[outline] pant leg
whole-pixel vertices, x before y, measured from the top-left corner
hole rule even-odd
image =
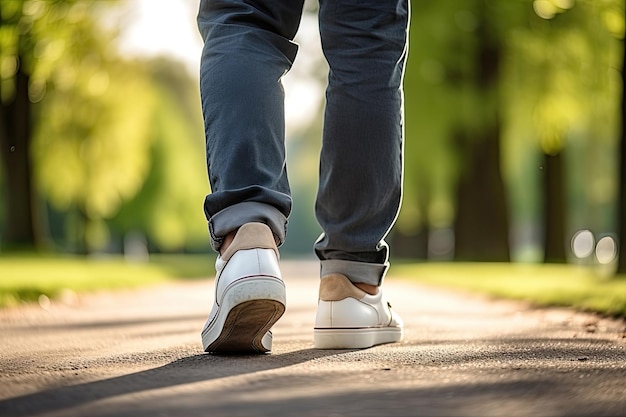
[[[320,0],[320,30],[323,50],[330,67],[320,166],[320,181],[316,204],[316,215],[323,231],[314,248],[322,264],[322,276],[333,272],[346,274],[352,281],[380,285],[388,266],[389,249],[384,239],[395,221],[400,207],[403,169],[403,98],[402,83],[407,49],[409,4],[407,0]]]
[[[227,233],[250,221],[260,221],[270,225],[280,245],[284,239],[287,220],[291,209],[291,200],[285,161],[285,146],[284,95],[281,78],[290,69],[298,48],[292,41],[300,21],[304,0],[265,1],[261,0],[202,0],[198,16],[198,25],[204,41],[200,72],[200,86],[205,128],[207,165],[212,192],[206,197],[204,207],[214,248],[218,249]]]

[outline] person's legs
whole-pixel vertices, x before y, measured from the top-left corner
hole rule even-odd
[[[401,201],[403,134],[403,103],[402,80],[407,50],[408,0],[320,0],[320,30],[323,49],[330,67],[320,167],[320,181],[315,213],[324,232],[314,247],[322,263],[322,276],[334,273],[346,275],[350,280],[377,286],[381,284],[388,265],[388,247],[384,240],[396,218]]]
[[[292,41],[301,19],[303,0],[290,0],[271,2],[259,0],[201,0],[198,25],[205,43],[201,61],[200,84],[205,125],[207,163],[212,192],[206,197],[205,206],[213,247],[218,249],[226,235],[246,223],[255,221],[269,224],[279,245],[284,241],[287,218],[291,209],[291,200],[285,164],[284,131],[284,94],[280,78],[290,69],[298,48]]]
[[[202,332],[203,348],[208,352],[265,352],[271,349],[272,339],[270,329],[285,310],[285,290],[278,263],[278,246],[284,241],[291,200],[285,164],[284,131],[284,97],[281,80],[295,58],[297,47],[292,41],[300,21],[303,0],[270,1],[254,0],[201,0],[198,25],[205,42],[201,63],[201,92],[205,126],[207,163],[212,192],[205,200],[205,212],[208,220],[212,246],[220,252],[216,262],[215,302]]]
[[[314,345],[318,348],[363,348],[401,340],[403,333],[402,321],[392,310],[379,288],[388,267],[388,247],[384,240],[396,219],[401,200],[403,168],[403,99],[402,84],[408,37],[408,0],[320,0],[320,30],[323,49],[330,67],[320,167],[320,181],[315,213],[323,231],[314,248],[321,262],[321,276],[319,300],[314,332]]]

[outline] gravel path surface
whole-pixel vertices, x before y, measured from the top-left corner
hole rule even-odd
[[[68,293],[61,301],[0,311],[0,416],[261,416],[265,415],[306,416],[626,416],[626,326],[624,321],[605,319],[564,309],[534,309],[522,303],[489,300],[479,296],[424,287],[401,279],[388,279],[385,291],[406,324],[405,341],[364,350],[312,350],[312,333],[317,297],[317,264],[313,262],[283,262],[283,271],[287,285],[288,306],[285,315],[274,328],[274,349],[272,354],[255,356],[222,356],[202,354],[199,332],[212,303],[212,283],[208,280],[178,282],[139,290],[78,296]]]

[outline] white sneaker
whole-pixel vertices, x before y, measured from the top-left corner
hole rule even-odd
[[[222,256],[218,256],[216,263],[215,300],[211,313],[201,332],[204,352],[233,353],[261,353],[270,351],[272,346],[271,326],[284,314],[286,300],[285,289],[278,263],[279,255],[272,232],[267,225],[260,223],[247,223],[240,228],[231,244]]]
[[[331,274],[322,278],[320,285],[320,294],[314,331],[314,347],[318,349],[348,349],[367,348],[375,345],[400,341],[403,336],[403,323],[400,317],[392,311],[390,304],[386,301],[381,291],[376,295],[371,295],[356,287],[346,276],[338,274]]]

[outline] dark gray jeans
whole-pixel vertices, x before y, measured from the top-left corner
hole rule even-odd
[[[333,272],[346,274],[352,281],[380,285],[388,266],[389,249],[384,239],[396,219],[401,199],[403,167],[403,103],[402,80],[407,52],[408,0],[319,0],[319,23],[323,50],[330,67],[328,81],[316,211],[316,217],[324,232],[315,244],[315,251],[321,262],[322,276]],[[303,0],[201,0],[198,25],[205,42],[201,63],[200,84],[205,125],[207,163],[212,193],[206,197],[205,206],[213,248],[218,249],[227,233],[248,222],[257,221],[269,224],[279,244],[285,240],[287,219],[292,207],[285,160],[284,92],[280,81],[296,58],[297,46],[293,41],[301,19]]]

